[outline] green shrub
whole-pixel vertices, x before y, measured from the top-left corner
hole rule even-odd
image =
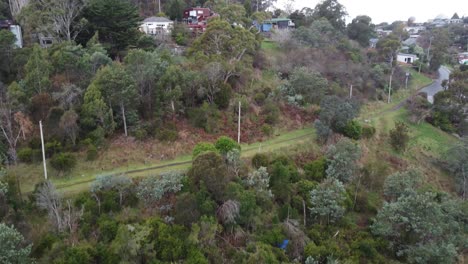
[[[263,105],[266,99],[266,97],[264,93],[258,92],[260,93],[256,93],[254,97],[255,102],[259,105]]]
[[[177,131],[175,130],[167,129],[163,129],[158,132],[157,133],[157,139],[164,142],[173,142],[177,140],[179,136]]]
[[[67,172],[73,169],[76,165],[76,159],[74,155],[70,153],[60,153],[53,156],[50,161],[51,166],[55,169],[60,172]]]
[[[118,223],[106,215],[104,215],[99,218],[98,223],[99,230],[100,236],[100,240],[107,243],[108,242],[112,241],[115,237],[117,233],[118,227]]]
[[[188,111],[188,115],[191,122],[193,126],[197,127],[202,128],[209,133],[215,133],[218,129],[218,122],[220,117],[220,113],[216,106],[217,105],[211,105],[206,102],[199,108],[193,108]]]
[[[252,161],[252,166],[256,168],[257,169],[261,167],[268,167],[269,163],[270,163],[269,158],[269,156],[265,154],[261,153],[256,153],[252,158],[251,163]]]
[[[133,133],[133,134],[136,139],[141,141],[142,140],[146,139],[148,135],[147,131],[143,128],[139,127],[141,128],[136,129]]]
[[[96,147],[92,144],[91,143],[88,147],[86,154],[86,160],[89,161],[93,161],[97,159],[98,155],[98,151]]]
[[[55,140],[53,140],[46,143],[45,146],[46,157],[51,157],[56,154],[62,151],[62,147],[61,143]]]
[[[230,100],[232,95],[232,89],[229,84],[222,84],[218,93],[216,93],[214,103],[221,109],[226,109],[229,105]]]
[[[395,124],[395,128],[390,131],[390,142],[394,149],[398,151],[402,151],[405,150],[409,141],[409,129],[407,125],[402,122],[398,122]]]
[[[216,147],[212,144],[208,142],[200,142],[196,144],[192,152],[192,159],[195,159],[199,154],[210,151],[217,152],[217,151]]]
[[[264,135],[267,136],[271,136],[273,134],[273,130],[272,126],[267,124],[263,124],[261,128]]]
[[[236,149],[240,150],[241,148],[239,144],[237,142],[230,138],[226,136],[222,136],[216,141],[215,145],[216,149],[222,154],[224,155],[228,153],[230,151],[234,149]]]
[[[17,155],[20,161],[27,163],[31,163],[33,160],[33,151],[31,148],[27,147],[26,147],[18,150]]]
[[[265,122],[271,125],[273,125],[277,123],[279,119],[280,111],[279,107],[274,103],[270,101],[264,105],[262,112],[262,116],[263,114],[265,117]]]
[[[343,130],[343,134],[347,137],[357,140],[361,138],[362,130],[362,126],[355,120],[350,120],[346,125]]]
[[[104,142],[105,136],[105,132],[103,128],[99,126],[94,130],[88,134],[89,138],[91,139],[93,144],[97,146],[101,146]]]
[[[313,180],[319,182],[326,176],[326,172],[327,166],[326,162],[327,162],[325,157],[321,157],[305,165],[304,168],[305,177],[310,180]]]
[[[55,235],[51,233],[44,234],[46,235],[40,237],[39,241],[35,242],[32,252],[32,256],[37,258],[42,256],[46,251],[51,249],[54,243],[58,241],[58,239]]]
[[[372,126],[371,126],[366,125],[362,127],[362,137],[368,139],[372,138],[375,134],[376,133],[376,129]]]

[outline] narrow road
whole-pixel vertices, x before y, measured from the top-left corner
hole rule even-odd
[[[439,73],[439,78],[432,83],[431,85],[427,86],[419,91],[427,93],[427,97],[428,101],[432,104],[434,101],[434,95],[439,92],[443,90],[442,84],[443,80],[447,80],[449,79],[450,71],[447,67],[443,66],[441,66],[438,71]]]

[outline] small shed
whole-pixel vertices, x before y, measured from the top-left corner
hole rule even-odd
[[[399,62],[411,64],[415,62],[418,58],[416,55],[412,54],[399,53],[397,56],[397,61]]]

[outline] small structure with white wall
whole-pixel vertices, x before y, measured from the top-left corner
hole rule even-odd
[[[397,53],[397,61],[400,62],[410,64],[414,63],[418,58],[416,55],[412,54],[399,53],[398,55]]]
[[[1,20],[0,23],[0,29],[3,29],[8,30],[14,34],[16,38],[15,45],[18,48],[23,48],[23,43],[21,27],[13,22],[12,20]]]
[[[145,19],[140,26],[140,30],[146,34],[149,35],[154,35],[169,34],[173,28],[173,26],[174,22],[164,17],[156,17],[152,16]]]

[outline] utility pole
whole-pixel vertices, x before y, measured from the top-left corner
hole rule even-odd
[[[433,36],[431,36],[430,39],[428,50],[427,54],[428,66],[430,63],[430,51],[432,43]]]
[[[405,87],[407,90],[408,88],[408,79],[410,74],[408,73],[410,72],[406,72]]]
[[[350,88],[349,97],[351,100],[353,91],[353,86],[351,83]]]
[[[390,78],[389,83],[389,88],[388,101],[388,105],[391,101],[391,97],[392,83],[392,79],[394,72],[394,68],[392,67]]]
[[[238,117],[238,144],[240,144],[240,133],[241,117],[241,101],[239,101]]]
[[[47,174],[46,161],[45,152],[44,139],[43,134],[42,121],[39,121],[40,131],[41,140],[42,146],[43,164],[44,170],[44,175],[46,181],[48,179]]]

